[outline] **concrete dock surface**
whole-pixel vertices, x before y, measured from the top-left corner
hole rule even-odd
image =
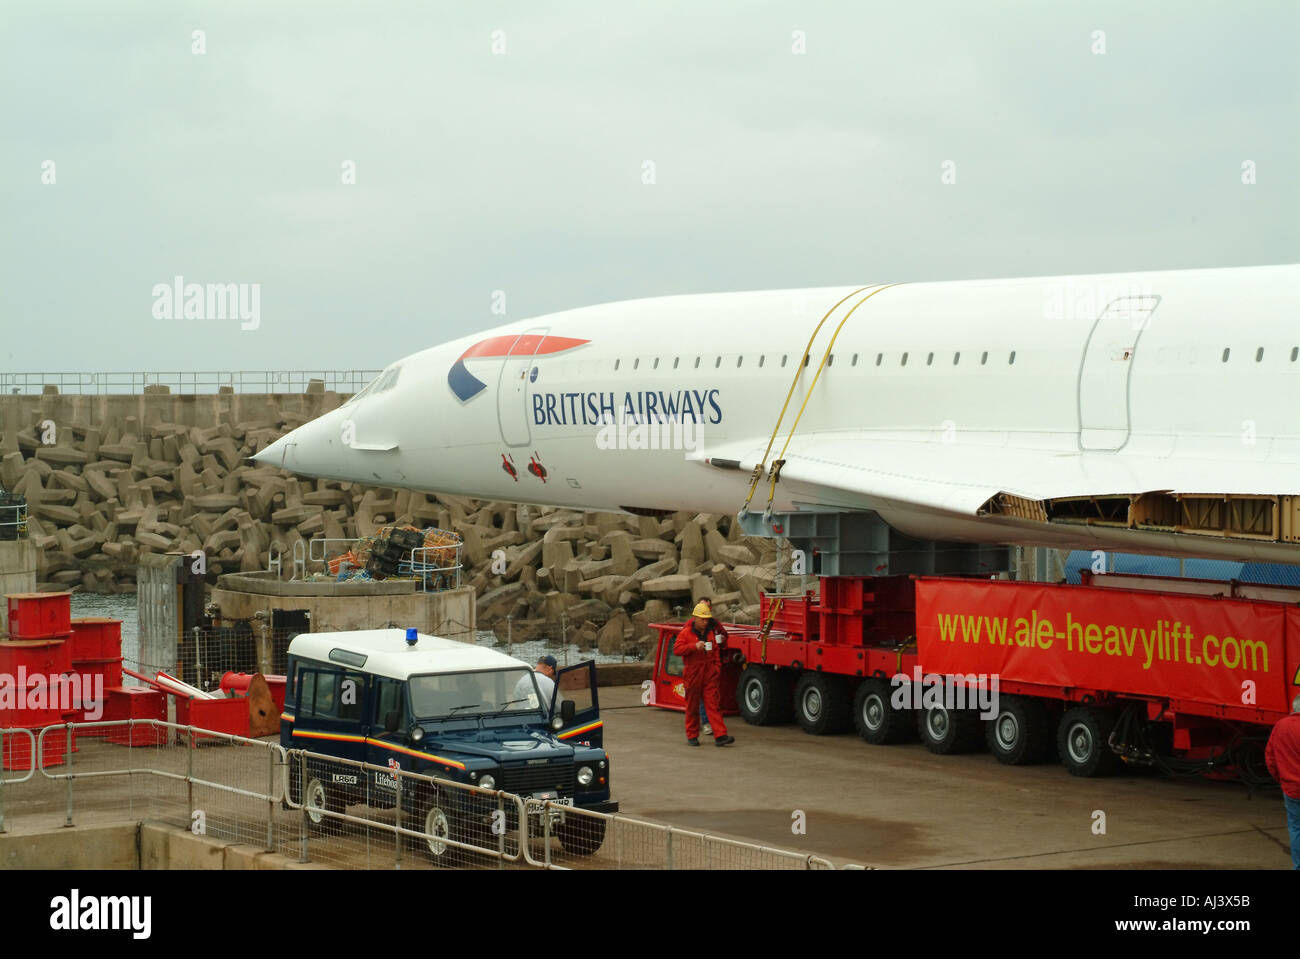
[[[1242,784],[1193,778],[1176,780],[1153,770],[1128,770],[1112,778],[1085,779],[1071,776],[1060,763],[1016,767],[1004,766],[987,753],[935,756],[918,743],[870,746],[853,733],[819,737],[806,734],[796,725],[752,727],[736,716],[726,719],[735,744],[717,749],[706,736],[698,749],[686,745],[682,714],[642,705],[639,687],[614,687],[600,690],[606,749],[611,753],[614,791],[624,814],[823,856],[838,864],[851,861],[878,868],[1079,869],[1291,869],[1284,806],[1276,788],[1250,795]],[[802,812],[806,833],[795,834],[796,811]]]

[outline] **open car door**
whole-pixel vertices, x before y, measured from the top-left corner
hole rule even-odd
[[[557,670],[555,689],[550,707],[551,722],[563,718],[556,731],[556,737],[565,742],[603,748],[603,724],[599,716],[596,669],[596,665],[593,659]],[[573,704],[572,716],[566,715],[565,700]]]

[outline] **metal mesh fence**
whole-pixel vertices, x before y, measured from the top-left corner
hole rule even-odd
[[[600,638],[600,631],[608,622],[608,614],[593,614],[579,623],[562,616],[558,622],[546,622],[508,618],[487,629],[478,630],[471,641],[481,645],[490,646],[526,662],[533,663],[543,654],[553,655],[561,666],[591,660],[602,663],[647,661],[653,657],[656,639],[653,633]]]
[[[281,833],[279,850],[287,856],[341,868],[446,868],[467,869],[504,868],[519,863],[519,802],[506,794],[416,774],[401,769],[295,750],[288,757],[286,804],[293,813],[294,823]]]
[[[151,677],[161,670],[169,672],[186,682],[207,691],[217,691],[226,672],[284,675],[287,670],[288,647],[291,641],[301,631],[292,628],[272,627],[262,623],[241,623],[232,627],[195,627],[178,643],[174,664],[133,663],[125,656],[127,666]]]
[[[559,802],[541,801],[379,765],[298,750],[286,751],[269,738],[249,739],[151,720],[131,720],[0,731],[5,766],[0,772],[0,826],[20,820],[35,827],[138,821],[166,823],[212,839],[278,852],[292,860],[345,869],[501,869],[524,868],[587,869],[795,869],[833,868],[826,859],[619,816],[596,813]]]

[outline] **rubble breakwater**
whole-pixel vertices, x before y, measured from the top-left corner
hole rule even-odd
[[[758,620],[759,591],[775,581],[777,547],[773,541],[740,537],[731,516],[679,513],[660,518],[564,510],[299,478],[280,469],[252,464],[247,459],[288,431],[344,403],[348,397],[314,383],[302,394],[172,394],[162,386],[134,395],[16,395],[0,397],[0,488],[26,497],[29,535],[36,547],[38,588],[133,593],[137,559],[144,553],[202,552],[210,582],[223,572],[263,570],[278,553],[289,576],[296,545],[302,556],[310,539],[348,540],[372,535],[385,524],[432,526],[457,532],[462,539],[462,581],[476,587],[479,624],[523,640],[560,622],[580,646],[609,648],[649,637],[648,623],[677,616],[702,594],[713,597],[718,616],[747,623]]]

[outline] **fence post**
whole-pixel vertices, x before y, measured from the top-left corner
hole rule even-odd
[[[549,800],[542,800],[542,816],[544,828],[544,864],[548,869],[551,865],[551,811],[549,805]]]
[[[193,629],[195,670],[194,681],[195,685],[201,687],[202,683],[202,657],[200,637],[200,627],[196,626]],[[184,681],[184,676],[179,677]]]
[[[0,760],[0,836],[6,832],[5,819],[5,772],[3,762]],[[9,730],[0,729],[0,757],[4,756],[5,737]]]
[[[497,868],[500,870],[505,868],[505,858],[506,839],[505,818],[501,793],[498,789],[497,796],[497,815],[492,818],[493,830],[498,834],[498,851]]]
[[[673,860],[673,831],[670,826],[666,831],[666,870],[671,871],[674,869]]]
[[[187,769],[186,773],[187,791],[187,798],[189,810],[189,822],[192,826],[194,818],[193,779],[194,771],[193,767],[194,761],[195,745],[193,727],[187,729],[187,739],[186,743],[187,753]]]
[[[299,751],[299,758],[300,767],[299,774],[299,794],[298,799],[300,806],[299,824],[300,830],[300,855],[299,862],[304,863],[308,862],[308,842],[307,813],[305,799],[306,777],[306,762],[304,752]]]
[[[73,729],[73,723],[66,723],[65,734],[66,762],[69,768],[66,780],[66,810],[65,827],[73,826],[72,817],[73,793],[73,777],[70,772],[73,761],[72,743]],[[33,756],[33,766],[39,763],[43,764],[43,748],[38,738],[36,752],[39,756]],[[0,769],[0,776],[4,775]]]
[[[400,870],[402,864],[403,836],[400,830],[403,828],[403,782],[402,769],[395,770],[396,787],[395,846],[395,870]],[[369,776],[363,769],[363,774]]]
[[[274,851],[274,806],[276,755],[274,746],[267,749],[268,757],[268,813],[266,851],[269,853]]]

